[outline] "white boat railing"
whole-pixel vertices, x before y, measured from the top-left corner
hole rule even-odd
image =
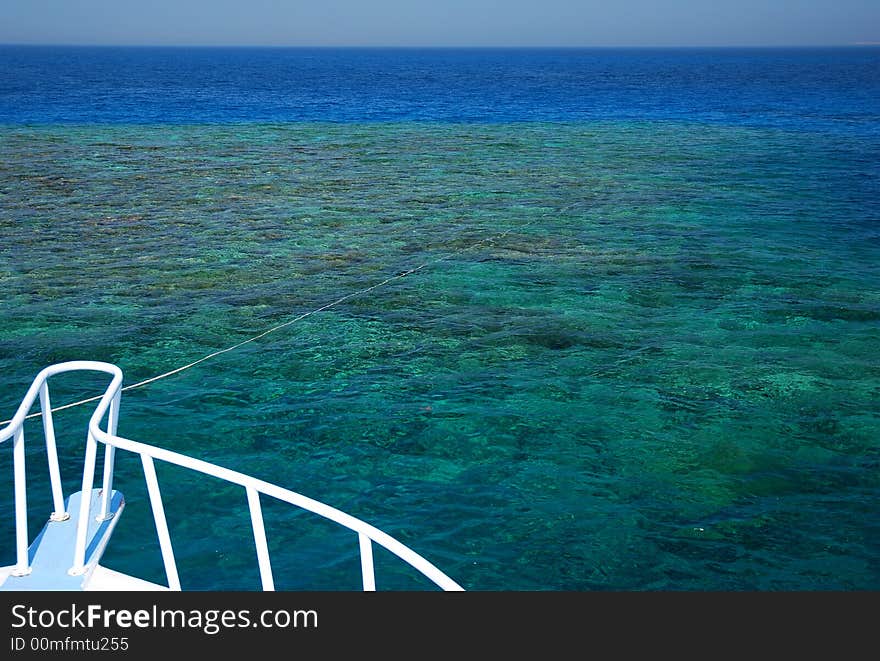
[[[108,510],[112,484],[116,448],[140,455],[168,585],[171,590],[182,590],[155,468],[154,460],[167,462],[241,486],[246,492],[263,591],[275,589],[262,512],[261,495],[273,497],[330,520],[358,534],[363,591],[374,591],[376,586],[372,544],[378,544],[411,566],[443,590],[457,591],[464,589],[422,556],[372,525],[314,499],[248,475],[175,452],[118,436],[117,432],[122,379],[122,371],[113,364],[94,361],[72,361],[47,367],[38,374],[13,418],[0,432],[0,443],[13,437],[14,487],[16,521],[16,563],[11,575],[24,576],[29,573],[24,437],[23,425],[29,411],[39,394],[47,450],[54,509],[50,519],[63,522],[69,515],[65,511],[47,380],[58,373],[80,370],[104,372],[113,377],[89,421],[82,484],[82,494],[70,575],[86,573],[85,557],[88,519],[99,442],[105,444],[101,508],[99,518],[112,516]],[[106,431],[99,425],[107,417]]]

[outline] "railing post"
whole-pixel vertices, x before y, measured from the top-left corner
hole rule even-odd
[[[115,447],[106,443],[105,448],[104,467],[102,487],[102,499],[100,512],[97,517],[97,521],[106,521],[113,517],[113,513],[109,513],[110,501],[110,496],[112,492],[112,487],[115,457]],[[111,402],[108,415],[108,433],[115,436],[117,431],[121,394],[118,390]]]
[[[71,575],[82,575],[85,571],[85,549],[88,526],[88,516],[90,509],[97,449],[97,442],[90,431],[87,436],[86,451],[83,472],[79,518],[77,525],[74,554],[73,565],[67,572]]]
[[[376,589],[374,570],[372,546],[372,541],[365,533],[358,532],[359,541],[363,582],[363,591],[375,591]]]
[[[252,487],[248,486],[246,488],[259,566],[263,591],[274,591],[274,585],[262,513],[260,503],[260,497],[258,491]]]
[[[165,514],[152,457],[144,453],[140,454],[157,532],[162,555],[170,590],[181,591],[181,587],[175,561]]]
[[[60,474],[53,420],[51,412],[51,405],[47,381],[44,381],[40,388],[40,399],[44,432],[54,509],[50,516],[50,520],[57,522],[68,520],[70,516],[65,510]]]
[[[23,425],[14,431],[13,446],[14,472],[14,486],[16,521],[16,541],[17,561],[15,567],[12,571],[13,576],[24,576],[32,573],[28,561],[28,530],[26,492],[26,479]]]
[[[105,445],[104,468],[101,496],[101,505],[99,514],[96,517],[96,521],[102,522],[113,518],[114,513],[109,512],[115,456],[115,448],[110,445]]]

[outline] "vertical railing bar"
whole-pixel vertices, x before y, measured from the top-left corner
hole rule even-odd
[[[56,440],[51,409],[51,405],[48,384],[45,380],[40,387],[40,399],[46,448],[54,510],[50,516],[50,520],[58,522],[69,519],[69,514],[65,510],[58,457]]]
[[[169,587],[175,591],[182,591],[177,570],[166,519],[154,465],[152,457],[144,453],[140,454],[157,532]]]
[[[96,518],[97,521],[105,521],[113,517],[113,514],[109,512],[110,502],[110,497],[112,486],[112,477],[114,468],[115,456],[115,448],[111,445],[105,445],[104,469],[101,498],[101,504],[100,511]]]
[[[374,570],[372,546],[372,541],[365,533],[358,532],[359,541],[363,582],[363,591],[375,591],[376,589]]]
[[[268,549],[263,518],[261,509],[259,492],[252,487],[246,486],[249,507],[262,585],[263,591],[274,591],[274,583]]]
[[[107,520],[113,516],[109,511],[115,460],[115,447],[109,444],[105,446],[104,469],[102,488],[102,499],[100,512],[97,518],[98,522]],[[121,392],[117,392],[111,401],[108,416],[108,433],[115,436],[117,430]]]
[[[28,529],[26,491],[26,477],[23,426],[14,431],[13,447],[14,473],[14,486],[16,525],[16,565],[12,572],[13,576],[25,576],[31,572],[28,561]]]
[[[67,572],[71,575],[79,575],[85,572],[85,550],[91,500],[97,449],[97,442],[90,430],[87,436],[86,450],[84,463],[79,516],[76,533],[74,552],[73,565]]]
[[[119,414],[120,414],[121,396],[121,390],[116,392],[111,402],[108,413],[108,433],[114,436],[117,434]]]

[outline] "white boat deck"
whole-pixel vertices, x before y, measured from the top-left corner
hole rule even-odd
[[[72,574],[68,572],[73,565],[77,526],[80,514],[81,492],[73,493],[65,503],[65,511],[71,515],[63,521],[50,519],[28,548],[29,572],[23,575],[16,575],[15,566],[0,567],[0,591],[94,590],[161,590],[167,588],[102,567],[98,563],[125,505],[124,497],[117,491],[113,491],[109,500],[109,516],[101,517],[102,501],[102,491],[96,488],[92,494],[86,538],[86,556],[85,571]]]

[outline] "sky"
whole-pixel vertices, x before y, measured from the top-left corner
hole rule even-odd
[[[259,46],[529,46],[539,47],[680,46],[804,46],[880,44],[880,0],[310,0],[0,0],[0,43],[19,44]]]

